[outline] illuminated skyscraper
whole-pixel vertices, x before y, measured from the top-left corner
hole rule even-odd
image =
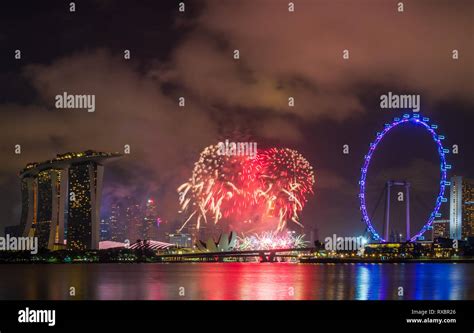
[[[103,219],[101,219],[100,224],[100,241],[105,241],[109,240],[109,225],[107,220]]]
[[[474,236],[474,180],[464,178],[460,176],[451,177],[450,204],[450,238],[457,239],[466,239],[467,237]]]
[[[158,218],[156,205],[153,199],[148,199],[144,204],[133,198],[127,197],[115,202],[114,202],[110,208],[110,215],[109,219],[110,227],[110,239],[113,241],[123,242],[128,239],[132,243],[138,240],[157,240],[157,230],[158,232],[157,222]]]
[[[158,228],[157,224],[158,218],[157,207],[153,199],[148,199],[146,203],[145,214],[143,220],[143,235],[144,239],[158,240]]]
[[[140,204],[134,199],[128,198],[127,202],[128,202],[126,210],[126,224],[128,229],[127,238],[132,244],[138,240],[144,240],[145,238],[143,234],[143,221],[144,215],[143,210]]]
[[[92,161],[73,165],[69,169],[69,197],[67,231],[67,247],[71,249],[97,249],[99,244],[100,234],[99,221],[100,205],[103,171],[103,166]]]
[[[34,169],[29,168],[21,176],[22,211],[21,215],[19,231],[22,237],[38,237],[38,246],[41,248],[47,248],[52,249],[55,244],[62,244],[64,241],[64,212],[65,196],[67,185],[67,174],[64,169],[52,167],[48,168],[43,168],[34,164]]]
[[[41,248],[53,248],[54,244],[61,244],[64,240],[64,209],[60,208],[64,206],[64,195],[67,184],[67,177],[64,177],[66,171],[59,169],[46,169],[38,173],[37,178],[37,187],[38,195],[36,215],[35,236],[38,237],[38,246]]]
[[[26,176],[21,178],[21,202],[22,208],[19,228],[20,236],[27,237],[25,236],[30,236],[29,233],[34,231],[33,226],[35,226],[37,219],[36,215],[37,199],[37,182],[36,177],[30,176]]]
[[[111,206],[110,211],[110,217],[107,219],[109,220],[110,240],[117,242],[122,242],[128,238],[128,230],[125,215],[126,217],[126,213],[123,204],[117,202],[113,202]]]
[[[449,238],[450,230],[450,220],[448,219],[444,219],[442,220],[437,220],[433,221],[432,230],[432,240],[434,240],[437,238]]]
[[[190,248],[192,248],[194,244],[192,242],[192,237],[190,234],[184,233],[173,233],[175,234],[170,234],[168,235],[169,239],[169,243],[170,243],[179,247]]]
[[[54,249],[63,246],[66,237],[67,247],[73,249],[98,249],[100,235],[99,222],[99,216],[103,171],[103,163],[108,159],[120,156],[119,154],[111,154],[92,151],[58,155],[55,159],[39,163],[30,163],[20,172],[22,199],[22,211],[20,223],[20,231],[23,236],[38,237],[38,244],[40,248]],[[67,214],[67,221],[65,221],[65,210]]]

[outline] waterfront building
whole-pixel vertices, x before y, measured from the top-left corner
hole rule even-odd
[[[474,180],[459,176],[455,176],[451,178],[450,199],[450,238],[461,240],[465,240],[470,237],[474,236]]]
[[[190,234],[184,233],[174,233],[168,235],[169,239],[169,243],[176,245],[178,247],[188,248],[192,248],[194,244],[192,242],[192,237]]]
[[[125,223],[126,225],[125,229],[127,229],[126,237],[132,244],[138,240],[144,240],[143,229],[143,223],[144,215],[143,210],[139,202],[131,198],[126,198],[126,208]]]
[[[143,228],[142,235],[143,233],[142,239],[154,240],[158,240],[158,223],[159,219],[158,217],[157,206],[153,199],[149,198],[146,202],[144,213],[143,222]]]
[[[112,202],[110,209],[110,215],[108,219],[110,233],[109,234],[109,240],[116,242],[124,242],[128,237],[128,226],[126,222],[126,211],[123,204],[118,202]]]
[[[105,219],[101,219],[100,224],[100,241],[105,241],[109,239],[109,225],[107,220]]]
[[[130,197],[126,197],[118,201],[114,201],[109,208],[110,215],[108,219],[110,226],[110,240],[114,241],[123,242],[127,239],[131,244],[139,240],[158,240],[158,223],[160,220],[158,216],[157,207],[153,199],[149,198],[144,204],[138,200]]]
[[[442,220],[437,220],[433,221],[432,228],[432,240],[434,240],[438,238],[449,238],[450,230],[450,220],[448,219],[440,219]]]
[[[104,164],[107,160],[121,156],[120,154],[105,153],[88,150],[83,152],[59,154],[54,159],[38,163],[29,163],[20,173],[22,204],[22,211],[20,221],[20,232],[22,236],[38,237],[38,244],[40,248],[54,249],[66,243],[68,248],[75,249],[98,249],[100,236],[99,219]]]

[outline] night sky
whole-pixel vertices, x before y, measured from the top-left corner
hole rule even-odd
[[[385,123],[408,111],[380,108],[380,94],[421,94],[421,114],[431,118],[446,137],[446,148],[459,144],[459,154],[448,156],[454,174],[473,178],[474,70],[474,1],[404,1],[404,13],[397,12],[397,1],[313,1],[295,0],[295,13],[288,12],[288,1],[270,0],[229,1],[186,1],[185,13],[178,12],[178,1],[76,1],[76,13],[69,12],[69,1],[18,1],[0,3],[0,153],[0,199],[1,227],[18,224],[20,215],[20,186],[18,171],[29,162],[51,159],[59,153],[89,149],[121,153],[125,144],[131,145],[131,154],[106,166],[103,209],[104,216],[111,201],[128,196],[156,198],[162,219],[178,228],[184,217],[178,214],[177,187],[189,178],[195,161],[204,147],[226,139],[256,141],[259,148],[286,147],[299,150],[314,167],[316,176],[315,195],[310,197],[301,217],[306,230],[296,229],[303,233],[316,225],[321,239],[334,233],[343,236],[364,233],[358,206],[358,182],[363,159],[376,132],[382,130]],[[413,225],[420,229],[434,204],[439,178],[439,161],[435,147],[429,135],[418,128],[408,126],[396,129],[383,142],[375,154],[369,173],[368,198],[370,212],[387,179],[409,179],[415,194],[412,205]],[[96,111],[55,109],[54,96],[65,91],[72,94],[96,94]],[[402,230],[404,205],[395,205],[393,215]],[[186,98],[186,108],[177,107],[180,95]],[[288,96],[295,97],[295,107],[288,107]],[[131,60],[124,59],[123,51],[131,50]],[[21,144],[22,153],[15,156],[14,147]],[[240,60],[233,59],[234,49],[240,50]],[[452,59],[453,49],[459,50],[459,60]],[[349,144],[350,154],[343,155],[344,144]],[[350,51],[349,59],[342,58],[344,48]],[[21,50],[21,60],[14,59],[16,49]]]

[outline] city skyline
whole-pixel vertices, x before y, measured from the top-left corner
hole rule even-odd
[[[474,321],[471,314],[474,301],[474,0],[142,0],[0,1],[0,270],[0,333],[12,327],[13,331],[74,328],[78,330],[126,328],[161,327],[164,322],[204,321],[252,319],[269,321],[311,321],[314,326],[341,331],[343,323],[367,331],[400,325],[404,331],[424,329],[449,332]],[[118,316],[105,316],[105,308]]]
[[[60,249],[66,245],[68,249],[98,249],[100,237],[99,215],[101,206],[104,165],[107,160],[120,157],[120,154],[101,153],[90,150],[84,152],[59,154],[53,159],[38,163],[34,162],[28,163],[25,168],[21,170],[19,175],[21,184],[22,204],[22,213],[17,237],[37,237],[39,241],[39,248]]]
[[[256,142],[259,148],[286,147],[299,151],[315,169],[315,191],[300,216],[306,231],[317,227],[320,234],[362,234],[365,228],[359,215],[358,183],[364,155],[375,133],[386,123],[411,110],[382,108],[380,97],[399,94],[419,95],[419,112],[436,122],[448,148],[458,144],[459,153],[450,155],[451,173],[471,178],[473,142],[468,131],[459,130],[461,126],[474,123],[472,94],[469,87],[473,86],[472,45],[469,41],[469,2],[459,2],[468,9],[459,11],[447,1],[434,5],[424,2],[414,3],[401,15],[388,4],[365,2],[341,6],[325,4],[323,12],[317,4],[304,4],[304,10],[293,13],[297,20],[276,4],[255,7],[245,0],[240,6],[209,1],[203,6],[189,4],[185,15],[172,4],[137,6],[125,11],[120,5],[107,4],[86,6],[71,20],[69,14],[52,4],[38,13],[35,6],[25,8],[12,5],[2,11],[2,42],[11,52],[2,53],[0,111],[5,116],[1,125],[4,139],[0,179],[5,190],[0,205],[2,230],[20,219],[21,201],[17,173],[25,164],[62,152],[89,149],[124,152],[126,145],[131,151],[125,160],[110,167],[104,177],[104,207],[123,197],[153,197],[163,208],[162,219],[177,228],[182,221],[175,189],[188,179],[196,159],[204,147],[227,140]],[[421,199],[411,207],[413,229],[420,229],[437,195],[438,167],[437,152],[425,133],[406,128],[397,130],[383,142],[374,157],[367,201],[373,206],[387,179],[405,178],[411,182],[413,195]],[[82,109],[56,108],[56,97],[66,94],[95,94],[95,112]],[[282,24],[271,29],[263,36],[252,32],[260,30],[276,16]],[[80,15],[88,15],[89,29],[97,30],[84,40]],[[101,29],[103,15],[113,8],[115,13],[109,25],[113,30]],[[421,25],[413,24],[421,13],[433,32],[426,34]],[[68,32],[57,31],[50,15],[58,17]],[[331,36],[315,22],[315,18],[332,28]],[[33,24],[38,27],[37,38],[32,38],[27,27]],[[363,19],[350,16],[356,8],[365,14]],[[147,30],[147,43],[141,43],[137,37]],[[50,40],[62,40],[62,47],[59,51]],[[416,39],[421,38],[432,47],[424,49]],[[376,216],[377,229],[381,229],[382,216]],[[157,22],[156,30],[147,29],[149,22]],[[444,24],[438,24],[438,14],[443,12]],[[386,40],[385,35],[398,36],[395,41]],[[392,224],[399,230],[404,230],[401,222]],[[18,60],[14,55],[18,47],[22,54]],[[21,145],[21,153],[15,154],[15,145]],[[235,49],[240,50],[239,59],[234,59]],[[356,45],[362,41],[369,47],[362,48]],[[442,215],[446,217],[450,212],[443,207]],[[394,215],[403,208],[393,206]],[[349,50],[349,59],[344,58],[344,50]],[[218,19],[232,14],[232,20]],[[23,128],[27,135],[22,134],[15,128]],[[156,16],[148,9],[156,7]],[[454,48],[460,53],[453,59]],[[114,36],[121,33],[120,43]],[[31,16],[35,22],[25,22]],[[344,145],[350,152],[344,155]],[[324,43],[330,37],[331,45]]]
[[[83,187],[79,183],[75,186],[72,178],[69,185],[63,185],[70,177],[74,178],[71,165],[82,164],[82,160],[111,158],[115,155],[86,151],[88,152],[59,154],[56,159],[40,163],[33,162],[28,164],[20,173],[23,195],[23,210],[19,228],[19,236],[35,236],[40,238],[40,247],[46,247],[52,249],[63,243],[68,233],[71,234],[68,218],[71,213],[67,208],[74,202],[69,199],[75,187]],[[98,217],[93,218],[93,223],[99,231],[95,241],[83,248],[98,248],[98,241],[110,240],[117,242],[134,242],[138,240],[170,240],[179,237],[168,222],[164,225],[168,228],[159,227],[162,221],[158,216],[156,204],[154,198],[147,198],[144,203],[134,198],[127,197],[112,203],[109,210],[105,209],[106,213],[105,220]],[[473,236],[472,229],[473,220],[472,215],[473,181],[459,176],[452,176],[447,183],[450,188],[449,197],[446,195],[449,206],[450,218],[446,220],[434,219],[431,234],[443,237],[461,240]],[[183,233],[187,245],[191,239],[191,247],[208,237],[218,238],[223,231],[242,233],[242,230],[230,230],[203,225],[204,233],[200,230],[196,230],[195,225],[190,224]],[[405,236],[391,228],[386,235],[390,234],[390,241],[400,240]],[[46,225],[42,228],[41,208],[45,205],[49,205],[53,208],[44,208],[54,217],[44,216]],[[42,178],[46,180],[45,189],[40,191]],[[93,196],[98,196],[97,202],[101,203],[101,190]],[[81,219],[76,222],[87,225],[87,221]],[[447,222],[449,231],[441,223]],[[66,219],[62,216],[62,212],[66,213]],[[37,230],[32,232],[32,224]],[[210,228],[210,233],[206,232],[205,228]],[[31,207],[38,207],[36,212]],[[100,210],[100,203],[98,208],[90,210]],[[431,238],[423,235],[423,239]],[[44,199],[45,193],[49,200]],[[48,233],[42,234],[43,229]],[[372,233],[369,237],[376,237]],[[64,169],[68,174],[63,174]],[[91,245],[97,243],[95,247]]]

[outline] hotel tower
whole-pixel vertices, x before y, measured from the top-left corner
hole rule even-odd
[[[103,153],[89,150],[84,152],[60,154],[54,159],[39,163],[30,163],[20,172],[22,209],[20,224],[20,236],[38,237],[38,244],[40,248],[46,248],[51,250],[63,248],[83,250],[88,249],[98,249],[100,237],[99,221],[104,163],[111,159],[120,157],[120,154]]]

